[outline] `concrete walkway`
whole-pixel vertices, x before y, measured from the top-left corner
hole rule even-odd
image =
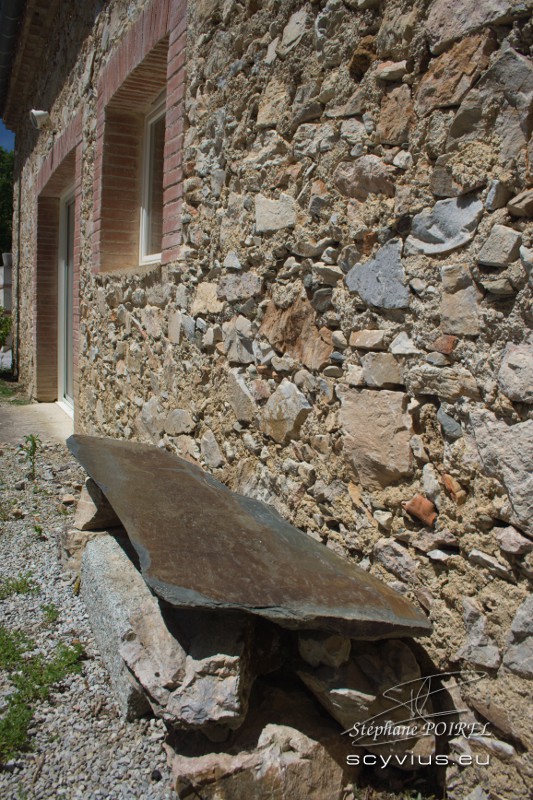
[[[38,435],[43,443],[60,443],[64,444],[66,439],[73,433],[73,421],[56,403],[34,403],[27,405],[18,405],[7,403],[0,403],[0,443],[13,444],[18,444],[22,442],[25,435],[31,434]]]

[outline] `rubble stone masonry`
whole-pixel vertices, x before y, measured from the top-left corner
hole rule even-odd
[[[18,130],[14,270],[20,378],[35,397],[49,342],[39,338],[39,262],[51,241],[39,238],[39,219],[54,199],[43,195],[41,169],[73,119],[81,119],[79,146],[79,311],[77,361],[76,428],[82,433],[152,442],[197,462],[234,490],[272,504],[291,522],[335,551],[345,554],[419,604],[433,621],[434,634],[421,642],[435,672],[473,668],[487,673],[479,683],[464,684],[458,703],[491,727],[492,740],[452,740],[451,752],[489,753],[489,766],[447,767],[448,798],[460,800],[479,784],[490,797],[523,800],[533,783],[532,728],[533,630],[529,596],[533,574],[533,339],[530,334],[533,257],[533,28],[528,0],[451,3],[447,0],[199,0],[187,4],[164,0],[67,3],[47,27],[46,50],[34,49],[32,77],[9,102],[5,116]],[[158,86],[167,91],[162,262],[137,266],[139,114]],[[38,132],[31,129],[26,110],[49,108],[52,124]],[[116,188],[109,166],[118,152]]]

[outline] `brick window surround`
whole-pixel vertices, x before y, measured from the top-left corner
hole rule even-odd
[[[139,246],[144,122],[152,102],[165,89],[165,144],[164,148],[162,246],[161,263],[166,264],[178,256],[181,239],[183,117],[183,105],[185,77],[186,5],[184,0],[151,0],[117,45],[103,68],[98,82],[97,103],[96,152],[94,179],[93,271],[131,270],[137,272],[146,268],[139,265]]]
[[[56,141],[38,173],[36,185],[37,203],[37,236],[33,277],[33,338],[35,373],[35,398],[43,402],[52,402],[58,399],[58,319],[59,315],[58,298],[59,234],[60,226],[60,198],[69,188],[74,187],[74,237],[73,314],[73,372],[75,423],[79,384],[78,371],[79,341],[79,297],[81,175],[82,153],[82,116],[81,111]]]

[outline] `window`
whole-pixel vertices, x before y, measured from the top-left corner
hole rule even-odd
[[[146,118],[144,136],[143,171],[141,211],[140,252],[140,263],[148,263],[160,260],[162,247],[163,197],[163,172],[165,129],[165,101],[159,98],[155,108]]]
[[[142,14],[123,36],[101,71],[98,83],[93,205],[94,219],[92,244],[94,272],[130,271],[137,272],[158,264],[167,264],[179,256],[181,247],[183,118],[185,43],[185,5],[167,0],[147,0]]]
[[[164,217],[168,210],[168,202],[164,210],[163,194],[165,175],[164,167],[165,143],[167,136],[167,71],[168,39],[164,38],[148,54],[125,78],[105,105],[101,102],[100,123],[97,136],[97,161],[95,167],[95,224],[96,244],[95,259],[102,271],[137,270],[139,266],[148,266],[161,262],[165,226]]]

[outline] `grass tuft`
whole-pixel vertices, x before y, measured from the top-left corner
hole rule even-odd
[[[28,572],[12,578],[4,579],[0,579],[0,600],[4,600],[13,595],[18,594],[34,594],[38,592],[39,588],[31,578],[31,573]]]
[[[2,371],[0,373],[0,401],[8,402],[13,405],[27,405],[31,402],[28,398],[24,396],[16,384],[9,380],[9,373]]]
[[[53,602],[49,604],[45,604],[41,606],[44,616],[46,622],[50,624],[54,623],[58,620],[59,616],[59,611],[57,607]]]
[[[8,672],[8,677],[15,691],[7,697],[7,710],[0,719],[0,761],[6,761],[20,751],[28,749],[30,742],[28,732],[34,711],[34,705],[49,698],[52,687],[60,682],[67,674],[80,672],[83,649],[79,642],[70,647],[62,643],[57,645],[53,657],[48,659],[40,655],[28,655],[35,647],[34,643],[19,631],[11,631],[0,625],[0,667]]]

